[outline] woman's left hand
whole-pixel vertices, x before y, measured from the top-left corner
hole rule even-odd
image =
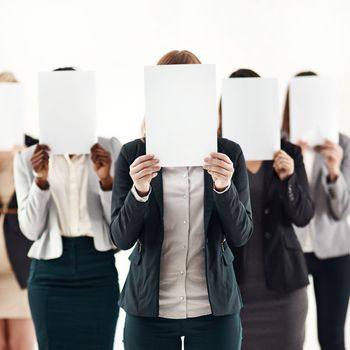
[[[294,172],[294,160],[284,151],[282,150],[278,150],[273,156],[273,167],[278,176],[281,181],[283,181],[290,177]]]
[[[221,192],[228,188],[231,182],[232,177],[234,172],[234,167],[232,162],[228,156],[222,153],[212,152],[209,157],[205,158],[203,168],[208,171],[211,176],[213,180],[216,191]]]
[[[96,143],[91,149],[91,160],[92,160],[95,172],[100,179],[101,185],[104,190],[111,190],[113,183],[113,179],[110,173],[112,160],[110,152],[104,149],[100,144]]]

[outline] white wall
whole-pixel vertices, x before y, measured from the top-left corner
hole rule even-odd
[[[237,68],[248,67],[267,77],[279,77],[280,84],[281,110],[288,79],[300,70],[313,69],[321,75],[337,77],[342,90],[341,109],[341,129],[350,134],[350,33],[350,2],[346,0],[292,0],[288,1],[274,0],[136,0],[132,1],[110,0],[0,0],[0,70],[7,69],[13,70],[26,87],[27,118],[26,123],[28,132],[37,135],[37,72],[63,66],[74,66],[84,69],[96,70],[98,75],[98,97],[101,135],[116,135],[124,142],[138,136],[140,122],[143,115],[143,65],[156,63],[162,54],[174,48],[188,49],[196,53],[203,63],[217,63],[218,95],[220,91],[221,80]],[[123,282],[128,265],[124,253],[117,259]],[[308,345],[308,349],[317,349],[316,345]]]

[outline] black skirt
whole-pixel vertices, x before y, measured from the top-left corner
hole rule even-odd
[[[113,251],[99,252],[94,247],[93,239],[88,237],[67,238],[63,237],[63,253],[60,258],[49,260],[32,260],[28,285],[29,301],[40,350],[112,350],[119,311],[118,304],[119,293],[118,278]]]

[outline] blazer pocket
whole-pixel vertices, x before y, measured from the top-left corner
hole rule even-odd
[[[136,265],[139,265],[141,261],[142,256],[139,247],[139,245],[137,245],[133,250],[132,252],[128,258],[130,261]]]
[[[302,249],[297,237],[296,236],[294,233],[286,233],[282,236],[284,236],[284,243],[286,248],[288,249],[302,251]]]

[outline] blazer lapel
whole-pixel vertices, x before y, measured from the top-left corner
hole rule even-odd
[[[213,207],[214,202],[213,193],[213,183],[212,178],[208,173],[206,170],[203,171],[204,175],[204,229],[206,234],[211,215]]]

